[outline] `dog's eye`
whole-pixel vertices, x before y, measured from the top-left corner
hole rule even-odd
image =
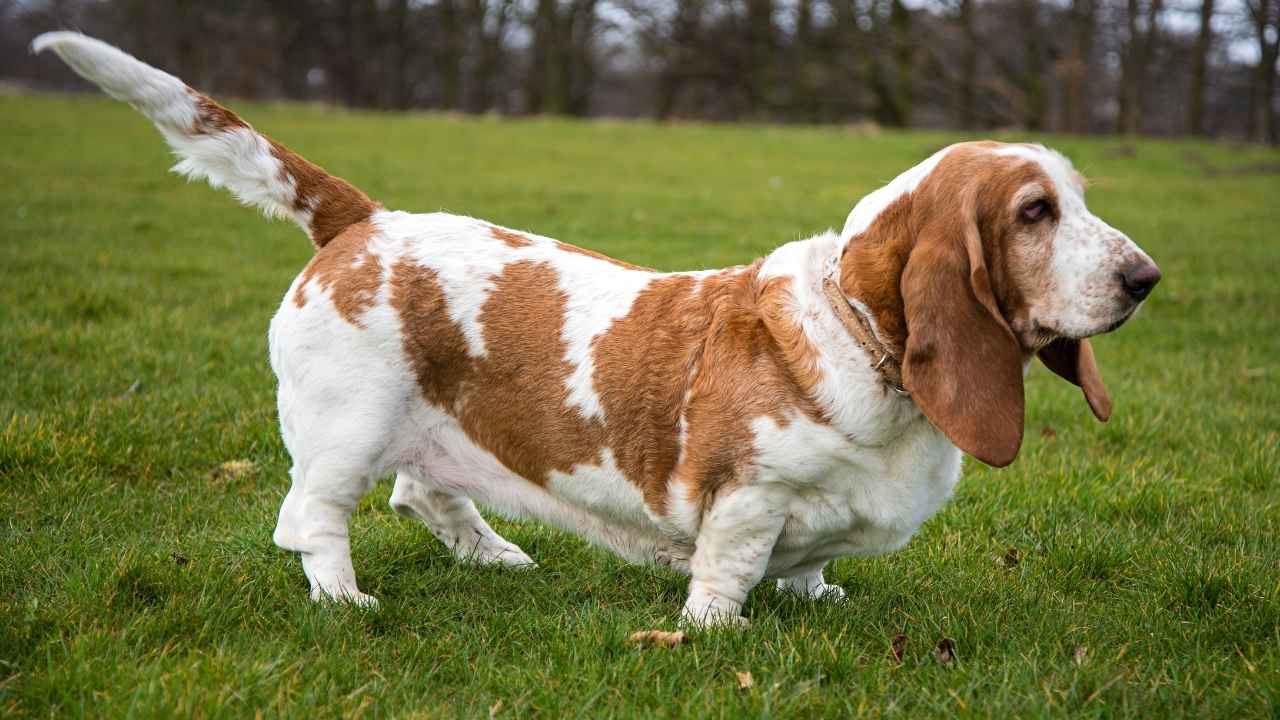
[[[1050,208],[1049,204],[1046,200],[1040,199],[1024,205],[1020,212],[1022,219],[1027,222],[1037,222],[1049,216],[1050,212]]]

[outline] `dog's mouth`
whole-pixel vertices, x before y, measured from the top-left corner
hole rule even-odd
[[[1140,301],[1128,308],[1119,318],[1108,325],[1099,332],[1094,334],[1104,334],[1109,333],[1119,328],[1123,325],[1136,314],[1139,307],[1141,307]]]
[[[1056,340],[1061,339],[1081,340],[1115,331],[1126,323],[1136,314],[1142,303],[1136,303],[1124,309],[1116,319],[1100,327],[1083,332],[1073,332],[1061,331],[1033,321],[1031,329],[1021,334],[1024,347],[1031,352],[1039,351]]]

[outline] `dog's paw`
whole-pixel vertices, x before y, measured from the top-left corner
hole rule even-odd
[[[488,564],[498,564],[512,569],[531,570],[538,567],[536,562],[516,546],[512,545],[508,548],[498,553],[485,563]]]
[[[798,596],[813,600],[838,601],[846,599],[846,593],[840,586],[804,577],[797,578],[786,578],[778,580],[777,586],[780,591],[792,593]]]
[[[686,610],[681,616],[680,625],[691,629],[706,631],[717,630],[744,629],[750,626],[750,620],[740,614],[712,613],[697,615],[691,613]]]
[[[537,567],[536,562],[514,544],[501,540],[495,541],[487,540],[471,547],[462,549],[455,546],[456,555],[461,562],[482,566],[501,566],[518,569],[532,569]]]
[[[841,586],[826,583],[822,583],[810,589],[806,595],[811,599],[829,601],[843,601],[846,597],[846,593]]]
[[[727,628],[743,628],[749,625],[749,620],[740,614],[741,604],[724,599],[708,596],[690,596],[682,611],[680,623],[684,626],[703,630]]]
[[[349,604],[360,607],[374,609],[379,606],[379,601],[374,597],[354,589],[339,588],[331,590],[317,587],[310,592],[311,600],[315,602],[323,602]]]

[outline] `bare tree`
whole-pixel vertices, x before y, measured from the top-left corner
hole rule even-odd
[[[538,0],[531,24],[531,42],[529,68],[526,85],[526,104],[528,112],[537,113],[545,112],[577,115],[584,115],[589,111],[591,86],[595,76],[594,44],[598,27],[597,0]]]
[[[1280,131],[1277,127],[1276,113],[1274,109],[1277,63],[1280,58],[1280,0],[1245,0],[1258,47],[1259,61],[1255,69],[1250,98],[1247,130],[1249,138],[1274,144],[1280,142]]]
[[[515,7],[514,0],[468,0],[468,19],[471,30],[474,64],[466,107],[468,111],[479,113],[488,111],[498,103],[498,81],[502,68],[506,63],[506,39]]]
[[[915,50],[912,40],[912,13],[901,0],[870,0],[866,10],[867,23],[871,31],[862,37],[869,49],[864,54],[866,83],[875,101],[872,115],[880,123],[895,127],[910,126],[914,96]]]
[[[1066,57],[1061,64],[1065,85],[1063,95],[1063,117],[1060,127],[1074,133],[1089,132],[1091,115],[1090,70],[1095,35],[1097,31],[1095,0],[1072,0],[1069,12],[1070,44]]]
[[[1116,131],[1127,134],[1135,134],[1141,131],[1145,94],[1149,78],[1149,69],[1158,39],[1158,21],[1163,8],[1163,0],[1148,0],[1145,17],[1139,0],[1127,0],[1126,22],[1128,31],[1125,49],[1122,56],[1122,72],[1119,97],[1119,112]]]
[[[704,4],[703,0],[677,0],[667,32],[660,31],[650,36],[651,50],[655,50],[661,64],[657,79],[655,116],[661,120],[671,116],[677,105],[680,94],[686,83],[698,74],[699,52]],[[640,5],[650,5],[642,1]]]
[[[579,115],[602,113],[820,122],[870,118],[884,125],[977,128],[1006,124],[1081,132],[1097,129],[1104,94],[1114,92],[1119,108],[1113,129],[1124,132],[1241,134],[1277,142],[1277,65],[1280,61],[1280,0],[1244,0],[1231,47],[1255,45],[1259,63],[1239,63],[1215,34],[1228,9],[1220,0],[1175,9],[1200,23],[1163,22],[1168,0],[729,0],[175,0],[0,0],[0,74],[19,83],[65,88],[84,87],[63,68],[26,52],[32,34],[61,27],[76,27],[138,53],[215,94],[326,99],[352,106],[543,112]],[[1186,100],[1186,108],[1173,113],[1148,111]],[[630,19],[614,24],[620,10]]]
[[[1018,74],[1016,80],[1022,91],[1022,125],[1030,130],[1037,131],[1045,128],[1048,105],[1048,94],[1046,86],[1046,59],[1045,32],[1041,19],[1040,4],[1035,0],[1018,0],[1018,21],[1022,29],[1023,51],[1022,71]]]
[[[959,0],[957,18],[960,27],[962,45],[960,53],[960,124],[963,129],[969,130],[976,129],[978,122],[978,68],[980,43],[976,23],[976,10],[977,0]]]
[[[1193,52],[1188,104],[1188,114],[1187,129],[1191,135],[1204,135],[1204,120],[1205,90],[1208,67],[1208,57],[1213,39],[1212,21],[1215,9],[1215,0],[1201,0],[1199,15],[1199,30]]]

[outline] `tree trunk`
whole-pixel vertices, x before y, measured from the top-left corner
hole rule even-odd
[[[1188,106],[1188,132],[1192,135],[1204,135],[1204,109],[1205,89],[1207,74],[1208,54],[1212,43],[1213,35],[1211,24],[1214,12],[1215,0],[1201,0],[1199,31],[1193,53]]]
[[[1270,43],[1268,51],[1262,58],[1262,64],[1265,70],[1261,94],[1266,141],[1273,145],[1280,144],[1280,129],[1274,105],[1277,74],[1280,70],[1278,63],[1280,59],[1280,2],[1274,2],[1273,10],[1271,14],[1274,40]]]
[[[1280,132],[1273,108],[1277,68],[1277,63],[1280,58],[1280,0],[1250,0],[1247,4],[1249,13],[1253,21],[1259,52],[1259,62],[1255,69],[1250,98],[1247,133],[1249,138],[1256,141],[1276,143],[1280,140],[1277,136]],[[1268,41],[1268,29],[1274,34],[1274,41]]]
[[[910,11],[902,0],[892,0],[891,9],[891,24],[894,30],[896,91],[899,118],[901,127],[910,127],[914,101],[914,63],[915,53],[911,35],[911,16]]]
[[[1134,100],[1137,82],[1136,71],[1138,62],[1140,39],[1138,28],[1139,5],[1138,0],[1127,0],[1126,24],[1128,33],[1126,43],[1121,54],[1122,69],[1118,95],[1118,111],[1116,132],[1123,134],[1133,132],[1135,115]]]
[[[1093,39],[1096,31],[1095,22],[1095,0],[1072,0],[1071,16],[1073,34],[1071,52],[1068,62],[1066,87],[1064,101],[1064,128],[1075,133],[1086,133],[1090,130],[1091,111],[1091,99],[1087,82],[1093,49]]]
[[[820,111],[818,91],[814,84],[810,56],[814,46],[814,31],[813,0],[798,0],[795,19],[795,32],[790,52],[792,66],[791,73],[793,92],[791,99],[793,109],[800,118],[809,123],[817,123],[820,119]]]
[[[393,4],[391,14],[393,41],[393,51],[391,81],[391,102],[394,109],[405,110],[410,106],[409,77],[408,67],[411,54],[408,36],[408,0],[396,0]]]
[[[437,71],[440,79],[440,107],[449,110],[460,109],[462,55],[465,51],[465,42],[459,10],[456,0],[438,0],[437,7],[438,31],[435,35],[437,43],[436,54]]]
[[[768,109],[772,92],[771,64],[775,40],[775,30],[773,20],[774,5],[772,0],[747,0],[746,35],[746,61],[747,69],[743,84],[748,116],[755,116]]]
[[[976,129],[978,118],[977,105],[978,87],[978,55],[979,49],[975,16],[975,8],[976,0],[960,0],[958,17],[962,32],[964,46],[961,53],[960,121],[961,127],[966,130]]]
[[[701,0],[678,0],[669,37],[665,47],[659,50],[662,58],[662,67],[658,74],[654,115],[659,120],[668,119],[676,110],[680,93],[688,79],[694,63],[699,61],[699,49],[701,40],[703,5]]]
[[[1043,31],[1040,25],[1038,0],[1021,0],[1019,7],[1024,48],[1024,72],[1021,82],[1024,102],[1022,124],[1029,130],[1038,131],[1044,128],[1048,102],[1045,81],[1046,72],[1043,41]]]
[[[591,91],[595,81],[594,42],[597,26],[597,0],[573,0],[563,24],[561,35],[562,41],[567,50],[562,56],[560,74],[562,79],[560,84],[564,91],[563,112],[576,116],[585,116],[589,113]]]
[[[506,30],[515,0],[498,0],[491,11],[485,0],[469,0],[469,22],[473,29],[475,37],[473,41],[476,54],[476,60],[471,80],[467,108],[471,113],[482,113],[494,108],[497,78],[502,66]],[[491,14],[493,19],[492,30],[486,29],[486,23]]]
[[[526,108],[529,113],[538,114],[558,104],[558,93],[554,87],[553,57],[557,46],[557,15],[556,0],[538,0],[531,28],[530,64],[527,79],[525,84]]]
[[[1163,8],[1163,0],[1149,0],[1146,31],[1142,34],[1137,65],[1135,69],[1135,78],[1130,132],[1135,134],[1142,133],[1142,120],[1145,109],[1150,69],[1159,37],[1158,28],[1158,20]]]

